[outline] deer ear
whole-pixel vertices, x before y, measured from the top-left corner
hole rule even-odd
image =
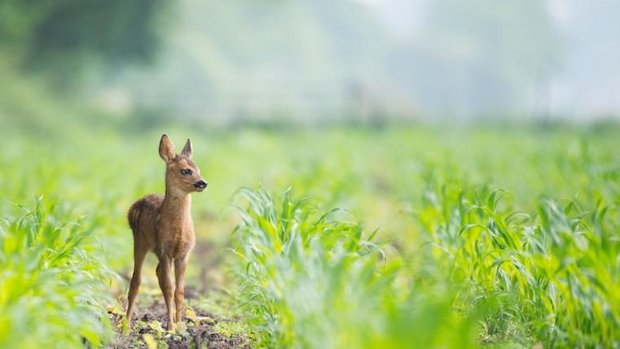
[[[159,146],[159,154],[162,159],[167,162],[168,162],[174,159],[175,155],[175,153],[174,146],[172,142],[166,134],[163,134],[160,141]]]
[[[185,144],[181,154],[182,155],[188,158],[191,158],[192,154],[192,147],[191,140],[188,138]]]

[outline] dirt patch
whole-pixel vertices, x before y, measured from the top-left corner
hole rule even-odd
[[[115,328],[115,336],[108,348],[118,349],[133,348],[214,348],[218,349],[239,348],[251,348],[250,341],[242,332],[234,319],[230,319],[208,312],[194,304],[188,308],[185,320],[179,324],[176,333],[172,333],[162,328],[165,323],[165,305],[156,296],[139,295],[131,330],[124,334],[122,332],[123,324],[125,317],[119,306],[109,309],[109,316]]]

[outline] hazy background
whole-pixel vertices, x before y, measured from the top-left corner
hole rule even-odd
[[[388,121],[471,120],[583,120],[618,119],[620,104],[620,2],[611,0],[528,0],[512,1],[470,0],[449,1],[401,0],[319,0],[305,1],[271,0],[184,1],[142,0],[136,1],[60,0],[49,2],[6,0],[0,3],[0,120],[6,128],[27,126],[42,129],[54,127],[59,118],[92,123],[116,123],[138,129],[173,120],[193,124],[226,126],[250,123],[268,124],[275,123],[313,124],[326,122],[381,123]]]

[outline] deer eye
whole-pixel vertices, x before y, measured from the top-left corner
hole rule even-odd
[[[181,169],[180,173],[184,176],[187,176],[192,174],[192,173],[191,169]]]

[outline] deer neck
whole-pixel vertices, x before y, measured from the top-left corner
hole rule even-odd
[[[160,215],[167,217],[174,217],[176,221],[177,219],[185,220],[191,220],[191,194],[170,189],[167,185],[164,200],[162,204]]]

